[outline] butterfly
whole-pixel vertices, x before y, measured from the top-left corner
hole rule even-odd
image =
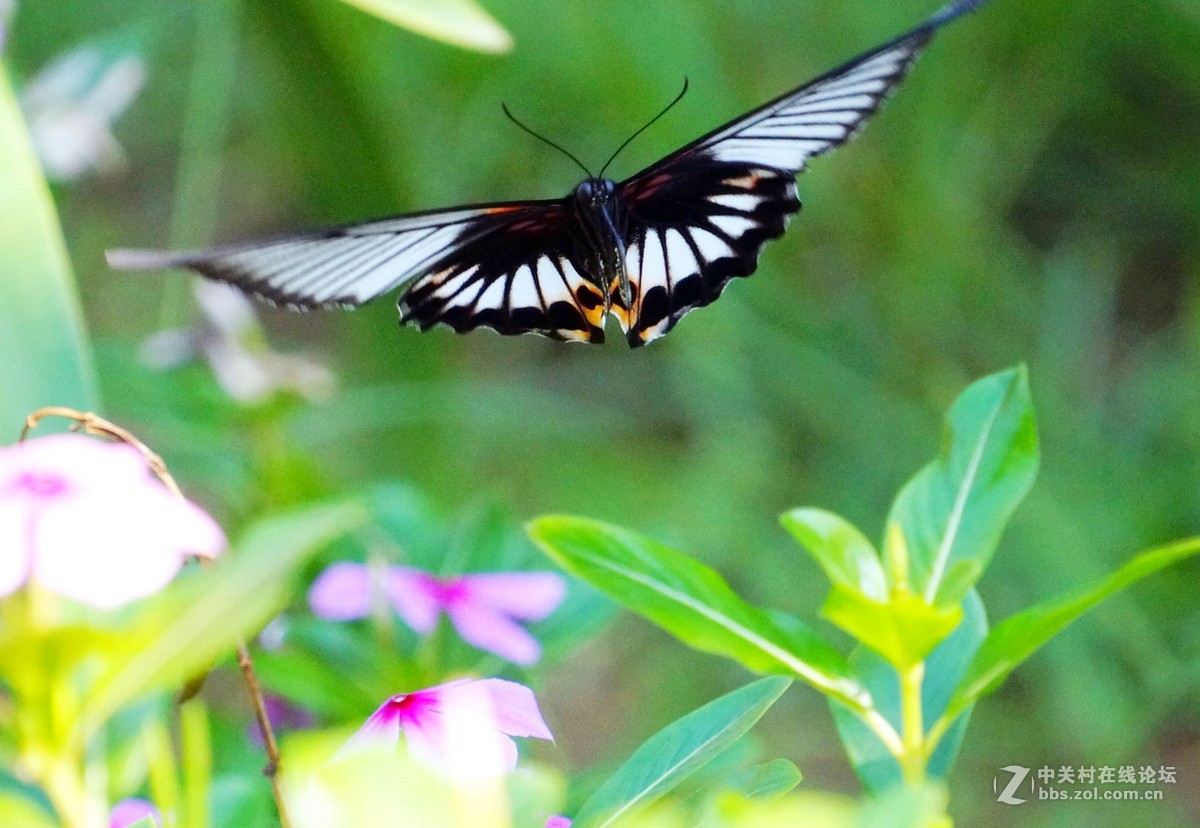
[[[800,209],[795,180],[809,160],[845,143],[864,126],[941,26],[980,6],[984,0],[955,0],[922,24],[701,137],[620,183],[590,174],[566,198],[484,204],[420,212],[297,235],[191,252],[109,250],[108,261],[116,269],[188,268],[274,303],[301,309],[358,306],[404,284],[398,303],[402,323],[413,323],[423,331],[441,323],[460,333],[483,327],[505,334],[535,333],[563,341],[603,342],[605,317],[614,315],[632,348],[666,335],[686,313],[715,301],[732,279],[753,274],[764,244],[782,235],[791,216]]]

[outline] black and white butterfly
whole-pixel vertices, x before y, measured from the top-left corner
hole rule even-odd
[[[288,237],[226,246],[199,252],[109,251],[108,262],[117,269],[188,268],[275,303],[300,308],[357,306],[407,282],[398,302],[402,320],[425,330],[441,322],[461,333],[485,326],[503,334],[535,333],[561,340],[602,343],[606,315],[615,317],[633,348],[666,334],[687,312],[715,301],[731,278],[751,275],[765,242],[781,236],[791,215],[800,209],[795,180],[809,159],[845,143],[865,124],[941,26],[982,4],[983,0],[955,0],[917,28],[848,62],[709,133],[622,182],[589,176],[564,199],[483,204],[411,214]]]

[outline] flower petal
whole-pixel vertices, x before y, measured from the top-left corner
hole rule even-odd
[[[407,567],[391,567],[388,572],[385,587],[386,594],[399,615],[411,629],[422,635],[428,635],[434,631],[442,608],[441,597],[438,581],[432,575]]]
[[[315,580],[308,593],[309,606],[318,617],[333,621],[345,621],[363,618],[370,614],[372,605],[372,572],[367,565],[350,562],[337,562],[325,569]]]
[[[491,678],[447,687],[442,691],[442,709],[446,710],[463,703],[479,705],[479,697],[482,692],[491,711],[495,729],[511,736],[530,737],[552,740],[553,736],[542,717],[532,690],[524,685],[507,680]]]
[[[112,809],[109,816],[109,828],[125,828],[149,817],[153,818],[156,825],[161,823],[162,818],[156,807],[147,800],[139,798],[126,798],[115,804]]]
[[[518,665],[527,666],[537,662],[541,654],[541,647],[538,641],[523,628],[507,616],[483,604],[473,603],[464,600],[455,603],[446,609],[455,629],[465,641],[475,647],[495,654]]]
[[[573,821],[564,816],[558,815],[551,815],[546,822],[544,828],[570,828]]]
[[[87,488],[110,489],[115,486],[136,485],[151,482],[149,471],[140,453],[130,445],[103,441],[73,433],[68,433],[36,438],[0,449],[0,493],[4,492],[14,479],[27,475],[50,475],[68,480],[72,489]]]
[[[463,575],[457,580],[466,586],[469,595],[473,598],[518,619],[533,621],[541,620],[554,611],[565,598],[567,587],[566,579],[554,572],[501,572]]]
[[[412,693],[402,723],[407,745],[414,758],[429,766],[439,768],[458,780],[465,781],[493,778],[510,772],[516,767],[518,755],[516,746],[499,725],[501,714],[485,681],[462,680]]]
[[[401,731],[401,716],[402,704],[407,697],[404,693],[389,698],[371,714],[363,725],[335,754],[335,760],[346,755],[360,751],[395,747],[398,742]]]
[[[113,609],[163,589],[183,566],[185,548],[212,544],[211,528],[197,514],[199,508],[178,499],[161,487],[156,489],[95,492],[63,498],[40,513],[35,530],[33,577],[49,590],[100,609]]]
[[[31,532],[32,516],[25,503],[15,499],[5,500],[0,495],[0,597],[6,596],[14,592],[24,584],[28,577],[31,551]]]

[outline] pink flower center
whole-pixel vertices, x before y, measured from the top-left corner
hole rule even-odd
[[[425,719],[427,714],[438,707],[438,701],[434,694],[419,691],[414,693],[393,696],[389,701],[388,718],[399,722],[403,726],[410,726],[417,725]]]
[[[69,487],[68,482],[62,477],[50,474],[41,474],[33,472],[26,472],[16,478],[13,487],[14,493],[25,493],[38,498],[45,498],[60,495],[67,491]]]
[[[452,579],[445,581],[440,580],[432,575],[422,574],[422,587],[433,599],[436,603],[443,607],[448,607],[461,602],[469,597],[469,586],[460,579]]]

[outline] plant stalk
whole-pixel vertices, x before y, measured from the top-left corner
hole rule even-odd
[[[928,751],[924,730],[922,704],[922,688],[924,676],[924,662],[920,662],[899,672],[902,729],[901,734],[902,748],[898,759],[905,782],[910,787],[920,786],[925,782]]]

